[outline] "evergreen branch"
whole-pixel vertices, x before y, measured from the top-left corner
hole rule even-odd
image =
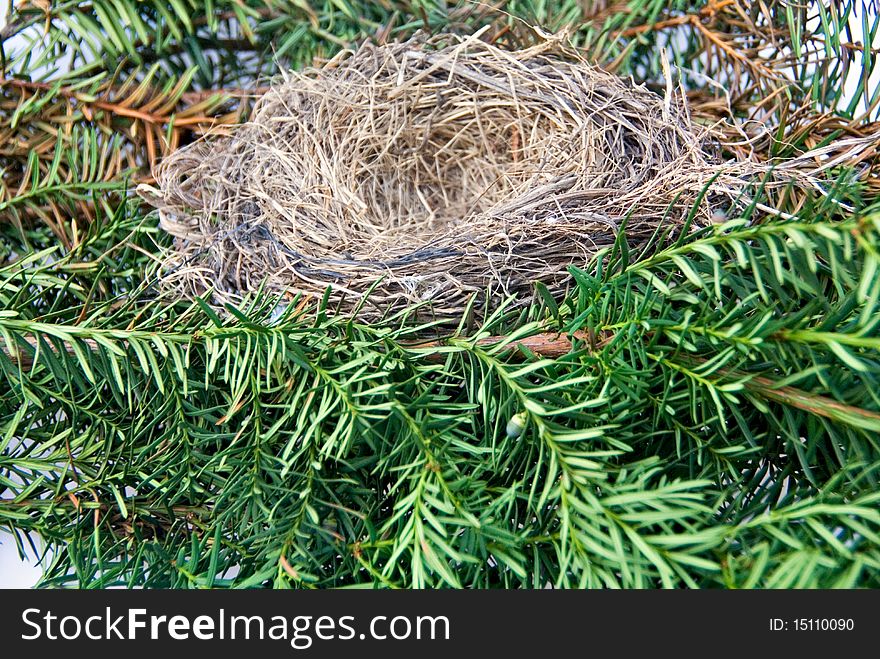
[[[24,553],[38,535],[49,552],[41,585],[51,587],[525,587],[874,587],[880,585],[880,520],[876,514],[880,469],[880,227],[876,143],[878,20],[854,15],[858,3],[624,2],[498,2],[493,9],[468,3],[219,1],[211,14],[197,1],[94,1],[18,5],[5,35],[0,88],[0,169],[0,522]],[[528,45],[522,21],[566,32],[588,57],[663,92],[668,72],[687,89],[690,111],[726,144],[720,156],[775,164],[773,177],[748,185],[723,224],[658,235],[634,254],[623,229],[614,246],[572,272],[570,293],[559,300],[540,288],[532,306],[499,309],[454,331],[431,323],[415,326],[407,313],[367,325],[338,315],[321,300],[277,298],[258,289],[237,308],[216,309],[156,292],[155,256],[171,241],[128,193],[128,181],[215,121],[238,121],[248,113],[248,94],[285,68],[307,66],[367,37],[390,41],[422,28],[468,32],[492,22],[484,37],[503,45]],[[855,99],[844,94],[849,71],[860,77]]]

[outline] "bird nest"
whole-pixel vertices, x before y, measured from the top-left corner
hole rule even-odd
[[[236,301],[262,286],[279,292],[329,295],[342,310],[373,318],[421,302],[435,317],[456,318],[473,299],[485,306],[510,296],[527,303],[538,280],[557,293],[567,285],[569,266],[584,266],[597,251],[612,244],[624,225],[630,245],[644,244],[662,224],[677,228],[697,203],[697,220],[709,218],[708,197],[700,194],[719,170],[704,131],[695,129],[681,95],[668,88],[665,98],[588,63],[559,38],[550,38],[526,50],[507,51],[478,39],[443,36],[386,45],[367,45],[337,57],[321,68],[289,73],[256,102],[251,119],[223,135],[210,136],[175,152],[158,167],[151,202],[160,208],[160,226],[177,238],[162,272],[163,284],[189,296],[209,293],[215,302]]]

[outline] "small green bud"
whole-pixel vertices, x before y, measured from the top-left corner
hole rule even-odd
[[[512,417],[509,421],[506,427],[506,433],[509,438],[513,439],[521,436],[526,424],[527,417],[525,412],[520,412]]]

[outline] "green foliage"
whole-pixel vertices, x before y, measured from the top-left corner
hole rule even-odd
[[[731,4],[670,2],[580,3],[506,2],[502,12],[440,2],[20,2],[4,35],[26,40],[6,44],[0,110],[2,185],[0,189],[0,524],[31,557],[45,555],[43,586],[254,587],[880,587],[880,396],[880,222],[874,154],[847,160],[846,140],[877,131],[869,121],[879,93],[866,82],[858,89],[868,111],[842,101],[842,61],[848,56],[870,82],[876,54],[843,28],[858,5],[842,2],[808,12],[781,5],[766,20],[751,27]],[[257,292],[248,304],[219,313],[204,303],[168,299],[155,291],[153,256],[169,242],[128,191],[160,154],[198,135],[214,117],[233,122],[248,111],[230,86],[248,86],[285,66],[301,66],[372,34],[402,36],[424,26],[464,30],[492,21],[499,39],[522,40],[514,15],[570,31],[598,60],[649,82],[662,72],[658,43],[683,67],[696,114],[708,120],[712,106],[742,118],[762,115],[780,131],[752,143],[761,158],[780,161],[821,144],[835,161],[812,186],[752,192],[753,201],[720,224],[657,237],[643,254],[629,251],[623,232],[613,249],[572,272],[571,294],[557,301],[542,295],[526,310],[510,305],[455,329],[414,324],[407,313],[368,326],[336,315],[320,301],[278,298]],[[780,48],[760,60],[742,44],[760,50],[765,30]],[[700,81],[711,74],[739,95],[728,109],[725,93]],[[572,337],[570,350],[545,349],[556,337]],[[875,36],[878,22],[865,14],[863,38]],[[785,84],[759,67],[793,74]],[[73,64],[70,73],[55,69],[61,55]],[[682,40],[666,39],[667,29],[684,30]]]
[[[276,320],[271,299],[222,319],[207,307],[133,299],[92,311],[78,324],[45,321],[53,312],[34,314],[33,290],[70,286],[64,259],[48,264],[45,254],[3,269],[5,306],[0,325],[7,347],[1,364],[10,392],[3,407],[3,483],[15,496],[0,503],[0,514],[14,527],[67,543],[47,573],[46,584],[244,585],[539,586],[703,586],[872,584],[879,564],[877,493],[880,417],[877,411],[878,280],[870,274],[876,267],[880,215],[843,222],[812,221],[754,224],[739,219],[632,260],[619,248],[590,270],[574,272],[576,289],[552,317],[495,314],[467,339],[450,338],[437,345],[418,344],[423,331],[394,320],[369,328],[292,302]],[[548,331],[586,331],[598,341],[582,341],[565,357],[547,360],[509,350],[526,337]],[[477,339],[500,334],[505,340],[488,345]]]

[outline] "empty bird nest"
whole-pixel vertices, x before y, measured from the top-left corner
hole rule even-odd
[[[216,303],[239,300],[259,288],[322,297],[327,291],[340,310],[375,318],[417,303],[435,317],[458,318],[474,296],[481,306],[512,296],[527,303],[537,280],[558,293],[568,284],[568,266],[584,266],[597,251],[613,243],[625,220],[627,241],[637,246],[650,238],[661,223],[679,226],[700,198],[697,219],[710,217],[709,196],[700,194],[720,170],[704,132],[694,127],[681,94],[668,89],[664,97],[589,64],[560,38],[548,38],[528,49],[508,51],[484,42],[476,35],[464,38],[447,35],[386,45],[367,44],[316,69],[290,73],[257,100],[250,121],[185,147],[165,159],[155,173],[157,185],[146,198],[160,209],[160,226],[177,238],[162,271],[162,284],[189,296],[207,294]]]

